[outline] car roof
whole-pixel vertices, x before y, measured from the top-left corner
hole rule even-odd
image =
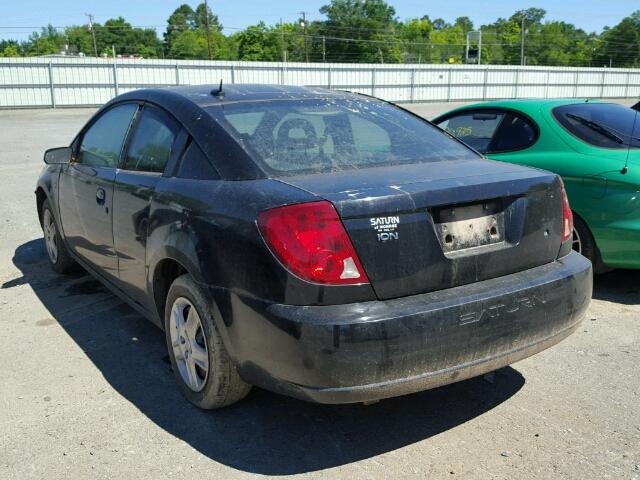
[[[180,96],[192,102],[202,108],[227,103],[295,99],[324,98],[343,98],[354,95],[347,92],[341,92],[319,87],[308,87],[288,85],[254,84],[222,84],[222,95],[217,94],[220,84],[212,85],[179,86],[156,89],[149,89],[145,91],[149,98],[159,95],[163,96],[169,94]]]
[[[320,99],[333,100],[341,98],[366,98],[352,93],[335,91],[317,87],[252,84],[234,84],[222,85],[224,95],[217,95],[220,85],[181,86],[161,88],[138,89],[119,95],[103,106],[96,115],[116,104],[127,102],[147,102],[161,107],[175,117],[207,155],[215,150],[216,154],[213,162],[223,178],[231,180],[253,178],[264,178],[265,174],[251,158],[241,145],[231,138],[228,134],[209,112],[210,108],[231,103],[273,101],[277,100]]]
[[[513,99],[490,101],[475,103],[458,107],[436,117],[436,119],[447,116],[453,113],[472,109],[487,108],[500,108],[517,110],[529,114],[534,115],[544,108],[548,110],[552,109],[558,106],[574,104],[589,103],[602,103],[602,101],[584,98],[560,98],[556,99]]]

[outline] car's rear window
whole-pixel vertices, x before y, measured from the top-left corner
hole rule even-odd
[[[581,103],[557,107],[553,109],[553,115],[560,124],[573,135],[586,143],[599,147],[618,149],[626,149],[630,147],[640,148],[640,126],[637,122],[637,112],[631,109],[618,104],[598,103]]]
[[[380,101],[364,99],[306,99],[227,104],[210,107],[209,111],[250,153],[259,165],[267,171],[279,175],[289,175],[403,164],[457,160],[478,157],[475,153],[428,123],[398,108]]]

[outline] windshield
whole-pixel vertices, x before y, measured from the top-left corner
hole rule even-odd
[[[258,164],[268,172],[280,175],[337,171],[369,167],[478,158],[477,154],[428,123],[396,107],[376,100],[362,99],[304,99],[214,105],[207,110],[249,151]]]
[[[640,148],[640,126],[636,121],[637,112],[631,109],[618,104],[596,103],[580,103],[553,108],[553,114],[557,121],[573,135],[583,141],[594,146],[617,149]]]

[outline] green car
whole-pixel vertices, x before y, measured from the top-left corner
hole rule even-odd
[[[437,117],[433,122],[491,159],[537,167],[558,173],[563,178],[574,215],[574,248],[593,262],[596,271],[603,271],[606,267],[640,269],[640,113],[618,104],[576,99],[559,100],[511,100],[487,102],[464,106]]]

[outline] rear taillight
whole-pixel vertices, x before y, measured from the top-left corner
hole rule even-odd
[[[573,234],[573,216],[570,207],[564,184],[560,178],[562,200],[563,220],[562,243],[571,239]]]
[[[339,285],[365,283],[368,279],[353,246],[333,205],[327,201],[319,201],[275,208],[260,213],[258,219],[258,227],[268,246],[285,267],[302,279],[316,283]]]

